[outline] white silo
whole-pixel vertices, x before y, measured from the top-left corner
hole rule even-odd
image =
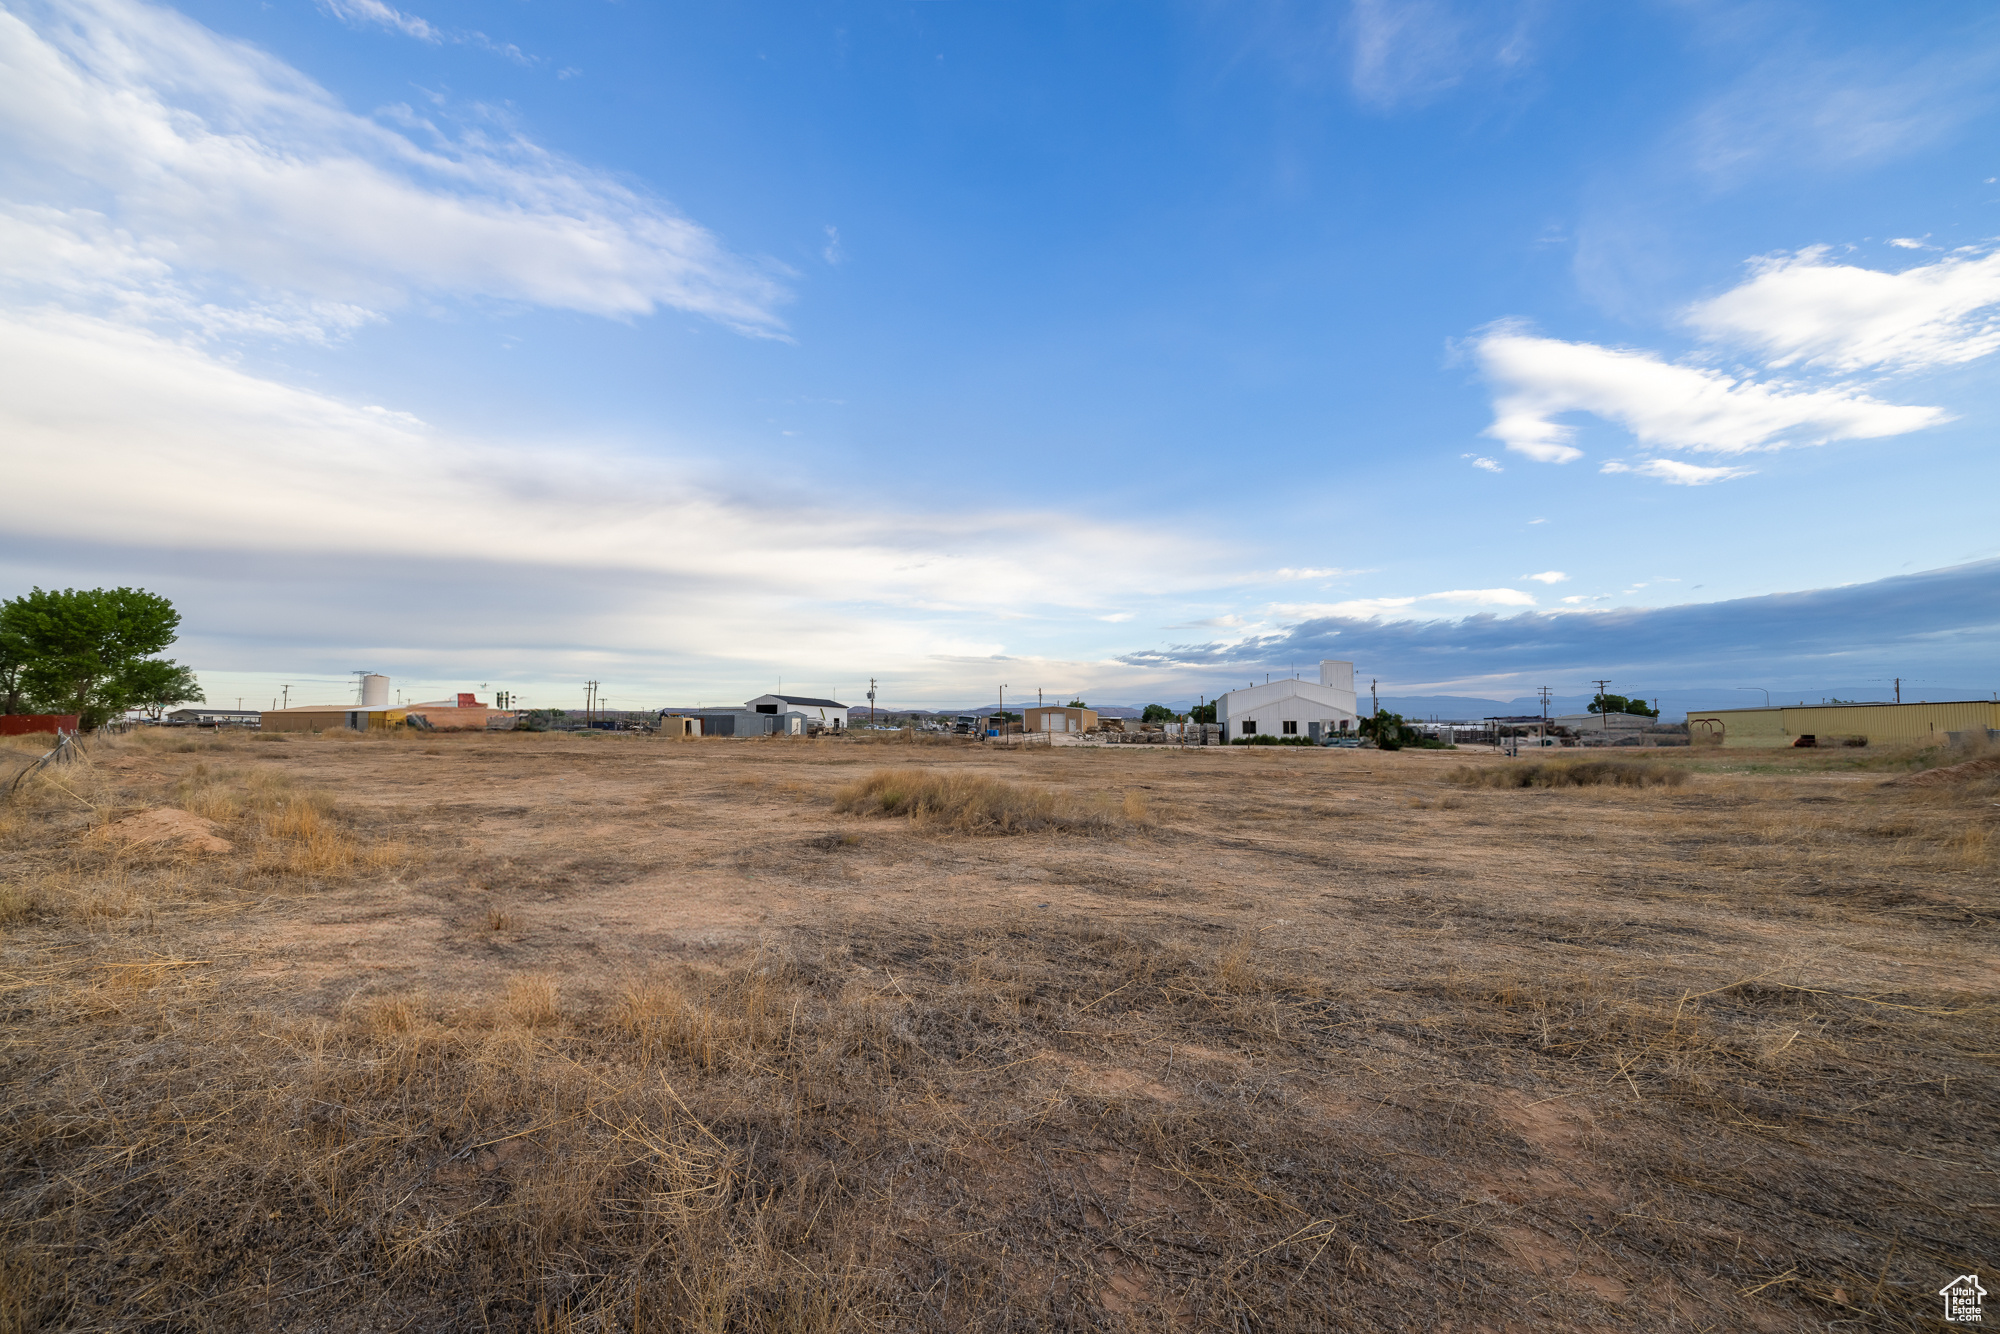
[[[380,674],[366,674],[361,677],[362,691],[361,705],[365,708],[387,707],[389,703],[390,677]]]

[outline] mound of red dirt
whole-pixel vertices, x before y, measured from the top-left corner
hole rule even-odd
[[[2000,774],[2000,756],[1991,756],[1928,770],[1890,780],[1884,786],[1910,786],[1923,787],[1948,785]]]
[[[215,822],[178,808],[163,807],[149,810],[124,818],[96,831],[97,836],[117,839],[129,845],[170,845],[181,851],[204,853],[226,853],[233,850],[233,845],[218,835],[219,827]]]

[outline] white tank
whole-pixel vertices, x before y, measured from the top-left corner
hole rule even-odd
[[[386,707],[389,703],[390,678],[380,674],[370,674],[362,676],[362,707]]]

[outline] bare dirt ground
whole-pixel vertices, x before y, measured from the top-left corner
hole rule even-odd
[[[1015,751],[861,740],[678,743],[634,736],[282,737],[140,734],[103,743],[0,808],[0,1329],[1177,1330],[1906,1330],[1939,1328],[1945,1282],[2000,1267],[1996,773],[1892,784],[1908,758],[1652,754],[1629,762],[1694,772],[1679,786],[1488,788],[1455,771],[1526,762],[1442,753],[1116,747]],[[1062,818],[1012,834],[835,799],[885,767],[1039,802]]]

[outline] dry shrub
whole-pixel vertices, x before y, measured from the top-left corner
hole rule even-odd
[[[182,800],[182,807],[191,813],[219,823],[226,823],[235,820],[241,812],[241,805],[232,795],[215,788],[204,788]]]
[[[507,982],[505,1010],[517,1023],[529,1028],[548,1027],[558,1022],[560,1015],[557,1003],[558,983],[553,975],[546,973],[528,973],[515,976]]]
[[[1263,989],[1264,981],[1253,965],[1252,959],[1256,944],[1249,936],[1235,942],[1223,951],[1216,961],[1215,980],[1220,989],[1229,994],[1240,995],[1253,994]]]
[[[1611,759],[1534,761],[1523,764],[1478,767],[1463,766],[1446,775],[1448,781],[1464,786],[1508,789],[1607,786],[1631,787],[1678,786],[1687,783],[1690,774],[1684,767]]]
[[[978,775],[925,769],[899,768],[878,770],[835,793],[836,812],[886,816],[908,816],[920,823],[970,833],[1016,833],[1040,831],[1106,832],[1127,822],[1129,807],[1115,809],[1103,804],[1087,805],[1050,790]]]
[[[368,1009],[365,1022],[366,1030],[378,1036],[385,1036],[406,1033],[415,1028],[421,1016],[417,1005],[408,997],[397,996],[378,999]]]
[[[10,881],[0,885],[0,926],[10,925],[33,915],[36,909],[36,900],[26,885]]]
[[[24,873],[0,887],[0,924],[21,922],[38,915],[93,928],[125,918],[140,910],[143,901],[137,887],[123,869],[116,867],[95,874],[65,867]]]
[[[328,817],[323,797],[288,797],[274,804],[261,818],[262,831],[278,845],[277,863],[288,873],[302,875],[333,875],[352,869],[359,851],[355,841]]]
[[[1948,847],[1957,860],[1964,865],[1976,867],[1987,864],[1992,856],[1988,829],[1983,825],[1967,825],[1950,840]]]
[[[716,977],[689,973],[678,977],[660,976],[629,982],[619,998],[614,1021],[618,1029],[633,1042],[643,1061],[666,1059],[680,1061],[708,1072],[731,1065],[756,1064],[759,1054],[780,1042],[798,1002],[784,976],[768,968]]]

